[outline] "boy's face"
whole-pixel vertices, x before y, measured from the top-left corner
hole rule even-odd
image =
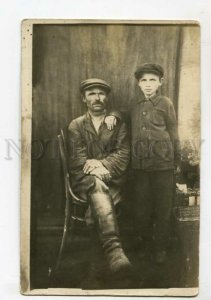
[[[152,74],[145,74],[139,79],[138,84],[140,88],[144,94],[146,98],[147,98],[151,97],[155,95],[158,89],[162,84],[162,77],[161,79],[158,75]]]

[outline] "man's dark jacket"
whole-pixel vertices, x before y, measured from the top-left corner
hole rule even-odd
[[[125,123],[119,120],[113,130],[108,130],[106,124],[102,123],[97,134],[96,131],[91,120],[89,113],[86,114],[73,120],[68,127],[68,144],[69,166],[71,177],[71,182],[74,192],[80,196],[87,199],[87,194],[95,183],[95,176],[84,174],[83,169],[85,163],[87,159],[95,159],[100,160],[110,173],[112,177],[111,181],[106,185],[110,186],[114,185],[117,186],[121,186],[124,181],[125,175],[124,177],[130,158],[130,149],[127,129]]]

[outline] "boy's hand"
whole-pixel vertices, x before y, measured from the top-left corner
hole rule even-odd
[[[113,130],[114,126],[116,126],[117,120],[118,119],[114,116],[106,116],[104,121],[107,126],[108,130]]]
[[[89,159],[87,160],[86,161],[86,162],[83,168],[84,175],[85,174],[89,174],[95,169],[99,167],[103,167],[103,165],[99,160],[93,159]]]

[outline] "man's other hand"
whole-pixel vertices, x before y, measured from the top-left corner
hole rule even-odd
[[[99,160],[93,159],[88,159],[90,160],[86,160],[86,162],[83,168],[84,175],[85,174],[89,174],[95,169],[99,167],[103,167],[103,165]]]
[[[105,182],[108,182],[111,178],[110,172],[103,166],[101,167],[95,168],[91,173],[90,171],[90,175],[93,175],[97,177],[101,180]]]
[[[118,119],[114,116],[106,116],[104,121],[107,126],[107,127],[109,130],[113,130],[114,126],[116,126],[117,120]]]

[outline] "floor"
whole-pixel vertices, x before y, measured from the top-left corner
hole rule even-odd
[[[121,233],[124,249],[134,267],[134,273],[126,278],[113,278],[107,269],[105,268],[102,275],[96,284],[95,279],[88,280],[88,287],[87,285],[88,273],[90,265],[91,255],[88,234],[84,225],[77,225],[74,243],[70,244],[68,239],[58,273],[53,273],[53,270],[61,241],[62,227],[60,226],[55,227],[45,219],[42,224],[50,224],[49,226],[38,226],[31,243],[31,284],[32,288],[46,288],[50,287],[69,288],[79,288],[92,289],[97,288],[101,289],[124,288],[148,288],[191,287],[197,286],[198,282],[198,254],[197,250],[198,244],[198,231],[191,231],[189,227],[185,226],[172,233],[171,240],[169,244],[167,261],[163,264],[159,265],[155,263],[152,249],[143,257],[139,257],[139,250],[134,243],[133,231],[127,226],[121,225]],[[196,249],[193,253],[187,248]],[[181,235],[178,230],[187,234]]]

